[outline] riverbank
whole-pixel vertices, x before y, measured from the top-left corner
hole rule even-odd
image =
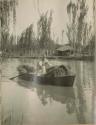
[[[94,56],[84,55],[82,56],[46,56],[46,58],[51,59],[60,59],[73,60],[84,60],[85,61],[89,60],[90,61],[94,61]],[[1,58],[30,58],[35,59],[42,58],[42,56],[1,56]]]

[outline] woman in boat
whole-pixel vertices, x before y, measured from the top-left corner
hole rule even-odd
[[[46,74],[46,70],[50,67],[50,65],[48,61],[44,56],[37,64],[37,73],[42,74]]]
[[[41,74],[42,72],[42,61],[41,59],[38,63],[37,61],[37,72],[36,70],[37,74]]]

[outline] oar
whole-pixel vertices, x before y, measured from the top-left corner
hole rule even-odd
[[[22,73],[24,74],[21,74],[11,78],[9,79],[11,80],[17,77],[24,75],[26,73]]]

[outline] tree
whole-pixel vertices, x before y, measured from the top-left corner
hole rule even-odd
[[[79,51],[80,53],[81,49],[82,45],[83,45],[85,40],[84,35],[85,34],[86,34],[87,27],[86,23],[85,18],[87,14],[88,8],[86,4],[86,0],[78,0],[77,3],[74,3],[70,1],[70,2],[67,6],[67,12],[69,16],[69,24],[67,24],[67,35],[69,42],[71,45],[72,46],[73,46],[75,51]]]
[[[15,26],[16,18],[16,6],[18,2],[16,1],[18,0],[1,0],[0,3],[0,21],[1,27],[0,31],[1,35],[1,41],[0,39],[1,45],[1,47],[2,51],[6,50],[6,46],[7,48],[6,44],[8,41],[7,37],[6,36],[6,33],[8,37],[9,31],[10,17],[11,16],[10,13],[11,11],[13,14],[13,22]],[[6,38],[6,39],[5,41],[5,36]]]
[[[52,11],[50,11],[49,17],[48,14],[48,10],[44,15],[44,13],[40,15],[40,18],[37,24],[38,28],[38,39],[40,46],[41,49],[45,49],[49,50],[51,48],[51,44],[54,44],[52,42],[51,35],[51,31],[52,17]]]
[[[80,14],[78,18],[78,24],[77,37],[77,43],[79,51],[80,53],[81,49],[82,48],[80,48],[82,44],[83,43],[84,43],[82,35],[84,31],[84,25],[86,25],[85,22],[85,18],[87,14],[88,10],[88,8],[86,4],[86,1],[84,0],[79,1],[79,0],[78,1],[78,2],[77,6],[80,11]]]
[[[36,43],[37,45],[34,31],[34,27],[32,23],[31,25],[24,30],[21,35],[18,41],[18,44],[19,48],[22,48],[21,51],[28,52],[32,51],[31,50],[35,51],[36,45]]]
[[[70,2],[67,6],[67,11],[69,18],[69,24],[67,24],[67,34],[66,32],[68,39],[69,43],[74,49],[75,50],[76,49],[75,44],[76,44],[76,40],[77,26],[77,19],[76,21],[77,17],[77,7],[75,3],[71,3],[73,2],[71,0]]]

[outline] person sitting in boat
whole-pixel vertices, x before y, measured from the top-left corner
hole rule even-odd
[[[42,72],[42,60],[41,59],[38,63],[37,61],[37,74],[41,74]]]
[[[38,63],[37,66],[37,72],[40,74],[46,74],[47,67],[48,69],[50,66],[49,62],[48,61],[44,56]]]
[[[51,65],[46,57],[43,57],[43,64],[45,65],[46,71],[50,66],[51,68]]]

